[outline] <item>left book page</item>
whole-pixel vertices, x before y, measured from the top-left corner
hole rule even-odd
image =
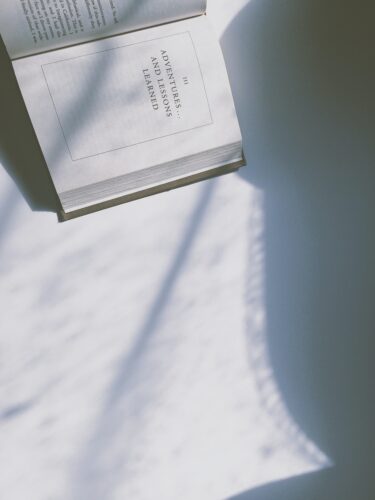
[[[205,12],[206,0],[186,0],[182,1],[168,0],[0,0],[0,32],[11,58],[14,59],[54,49],[89,41],[101,38],[199,15]]]

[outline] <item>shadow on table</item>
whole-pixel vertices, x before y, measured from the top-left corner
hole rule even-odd
[[[372,386],[375,376],[374,350],[375,310],[373,303],[375,295],[375,226],[374,58],[373,11],[368,4],[357,5],[345,1],[287,0],[278,3],[268,0],[251,0],[225,32],[222,42],[237,104],[249,166],[241,175],[264,192],[267,342],[275,378],[289,410],[302,430],[336,464],[333,468],[264,486],[239,495],[237,500],[254,499],[375,499],[374,475],[372,471],[374,452],[374,393]]]
[[[46,165],[38,144],[36,137],[20,93],[19,88],[10,61],[3,43],[0,38],[0,71],[1,75],[0,82],[0,161],[19,188],[32,210],[57,212],[59,208],[59,203]]]

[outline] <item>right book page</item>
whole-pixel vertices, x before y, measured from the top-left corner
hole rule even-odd
[[[135,174],[139,177],[143,171],[242,142],[221,49],[204,15],[196,18],[22,59],[14,62],[15,72],[32,121],[58,193],[64,197],[64,193],[105,181]],[[164,175],[170,179],[175,176],[173,167]],[[199,165],[193,161],[190,170],[198,169]],[[228,156],[228,162],[240,159]]]

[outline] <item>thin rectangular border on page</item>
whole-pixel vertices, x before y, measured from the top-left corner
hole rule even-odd
[[[89,158],[98,156],[115,151],[157,140],[186,132],[208,126],[213,124],[213,119],[202,70],[195,45],[192,37],[190,31],[187,31],[165,36],[133,43],[82,55],[64,59],[40,65],[52,103],[68,150],[72,162],[78,161]],[[157,137],[136,143],[104,151],[90,155],[74,159],[69,146],[57,109],[52,93],[48,84],[48,81],[45,72],[43,68],[49,65],[89,56],[100,53],[107,52],[145,43],[164,39],[176,36],[179,36],[188,34],[192,45],[199,69],[207,103],[208,110],[211,118],[210,122],[188,129]]]

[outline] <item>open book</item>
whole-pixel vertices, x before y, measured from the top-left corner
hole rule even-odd
[[[10,56],[22,94],[62,206],[61,216],[63,220],[95,210],[237,169],[244,164],[241,136],[221,49],[206,19],[205,0],[0,0],[0,31]]]

